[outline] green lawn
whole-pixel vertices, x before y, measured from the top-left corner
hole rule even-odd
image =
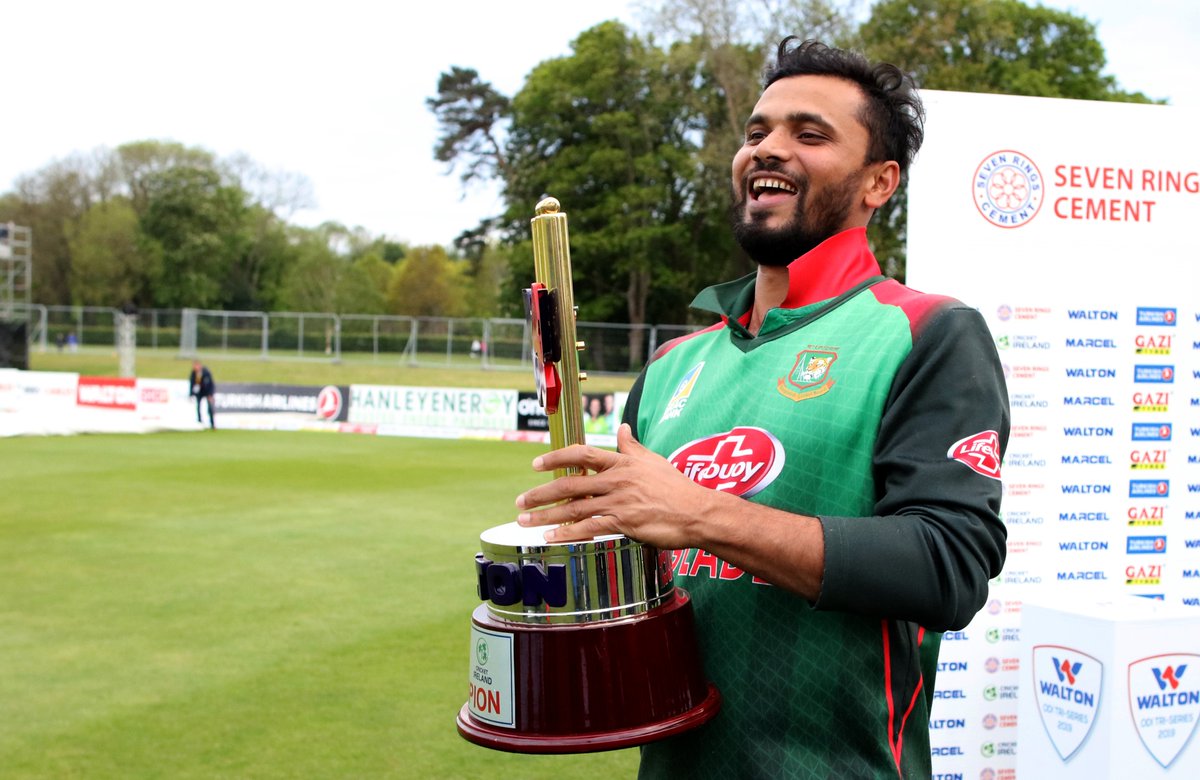
[[[475,604],[473,560],[481,530],[513,519],[515,494],[538,478],[527,466],[542,445],[407,439],[314,433],[209,431],[193,433],[0,439],[0,776],[7,778],[422,778],[631,776],[636,770],[636,750],[580,756],[526,756],[488,751],[461,740],[454,729],[455,716],[466,697],[470,613]]]
[[[492,369],[488,370],[466,367],[410,367],[393,358],[376,361],[357,359],[336,363],[325,360],[266,360],[247,354],[235,354],[225,357],[203,356],[204,363],[211,369],[218,384],[222,382],[268,382],[303,385],[350,384],[374,384],[408,386],[507,388],[532,391],[534,386],[533,370]],[[28,368],[39,371],[70,371],[87,375],[116,376],[119,369],[118,357],[112,348],[85,348],[76,353],[51,351],[44,352],[30,351]],[[136,352],[135,374],[144,377],[185,379],[191,368],[191,359],[179,357],[174,349],[142,349]],[[602,393],[628,390],[634,381],[634,375],[592,373],[580,388],[586,393]],[[580,358],[586,370],[586,359]]]

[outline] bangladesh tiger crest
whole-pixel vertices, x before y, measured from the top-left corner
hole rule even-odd
[[[806,350],[797,354],[795,363],[787,376],[778,379],[777,388],[781,394],[793,401],[800,401],[820,396],[828,392],[837,381],[830,376],[833,365],[839,356],[833,351],[824,351]]]

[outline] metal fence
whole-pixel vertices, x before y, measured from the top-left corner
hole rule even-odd
[[[136,345],[140,348],[175,350],[182,356],[215,355],[266,360],[387,361],[413,366],[440,366],[527,370],[531,367],[529,328],[525,320],[496,318],[452,318],[320,313],[145,309],[137,312]],[[586,355],[582,362],[588,370],[597,373],[635,373],[661,343],[702,327],[685,325],[628,325],[605,323],[577,322],[577,336],[585,345]],[[51,349],[70,350],[86,346],[117,346],[119,310],[105,307],[34,305],[26,308],[31,349],[44,352]]]

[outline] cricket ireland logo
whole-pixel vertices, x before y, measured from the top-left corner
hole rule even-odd
[[[777,388],[780,393],[791,400],[796,402],[820,396],[828,392],[837,380],[830,377],[832,367],[838,356],[835,351],[806,350],[797,354],[795,362],[788,375],[778,379]]]

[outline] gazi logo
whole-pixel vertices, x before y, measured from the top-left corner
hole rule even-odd
[[[1188,743],[1200,719],[1200,668],[1189,669],[1200,664],[1200,654],[1164,654],[1136,661],[1128,666],[1128,683],[1130,712],[1139,737],[1147,751],[1164,768],[1170,767]]]
[[[771,484],[782,470],[785,459],[785,451],[780,441],[766,430],[754,427],[737,427],[726,433],[713,435],[688,443],[671,454],[667,460],[682,473],[701,486],[745,497],[752,496]]]
[[[1103,665],[1096,659],[1075,649],[1051,645],[1038,645],[1032,649],[1032,659],[1035,702],[1046,733],[1055,750],[1064,762],[1070,760],[1084,744],[1094,725],[1100,701],[1103,677]]]

